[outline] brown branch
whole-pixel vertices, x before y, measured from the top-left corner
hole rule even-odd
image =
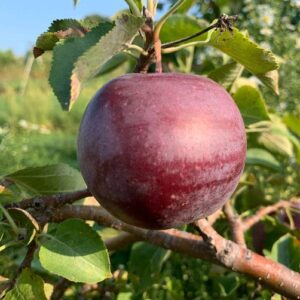
[[[280,209],[283,208],[287,208],[292,206],[293,205],[293,201],[288,201],[282,200],[272,205],[260,208],[255,214],[246,218],[242,221],[243,223],[243,225],[244,231],[248,230],[254,225],[260,221],[267,215],[274,213]]]
[[[207,217],[207,219],[210,225],[212,225],[221,217],[223,213],[221,209],[218,210],[214,213],[211,215]]]
[[[86,197],[92,196],[90,192],[86,189],[77,191],[74,192],[62,193],[54,195],[34,197],[33,198],[21,200],[21,201],[16,203],[12,203],[6,206],[6,208],[15,208],[15,207],[23,209],[34,208],[38,210],[50,209],[62,207],[63,205],[70,204],[76,201]]]
[[[119,250],[135,242],[140,240],[137,236],[124,232],[115,237],[111,238],[105,240],[105,244],[108,250],[110,251],[114,251]]]
[[[66,291],[66,290],[74,283],[64,278],[61,278],[55,285],[50,299],[53,300],[58,300],[62,299],[63,296]]]
[[[224,206],[223,210],[230,224],[231,232],[233,241],[234,241],[241,246],[246,247],[246,245],[244,235],[244,227],[241,218],[235,212],[230,201],[228,201]]]
[[[5,293],[6,293],[13,288],[16,282],[18,277],[22,272],[24,268],[30,267],[32,261],[34,257],[34,254],[38,246],[37,245],[34,239],[29,245],[25,256],[17,271],[13,278],[5,285],[1,287],[0,294],[1,295],[4,291],[5,289]]]
[[[126,224],[117,219],[112,216],[101,207],[90,206],[70,205],[57,210],[54,215],[53,221],[59,222],[68,218],[80,218],[86,220],[93,220],[98,223],[131,233],[139,238],[161,247],[180,252],[191,256],[209,261],[223,266],[230,270],[245,274],[257,280],[262,284],[269,287],[280,294],[292,299],[300,299],[300,274],[295,272],[280,264],[255,253],[231,241],[225,239],[214,230],[206,220],[201,220],[197,223],[201,230],[204,239],[196,235],[189,233],[173,229],[167,230],[149,230],[140,228]]]
[[[148,51],[148,55],[141,54],[139,58],[136,66],[134,72],[137,73],[147,73],[151,63],[155,58],[155,55],[154,50],[149,50],[150,47],[153,42],[153,34],[154,28],[153,19],[150,12],[145,8],[143,8],[143,14],[146,19],[145,24],[142,26],[141,31],[144,32],[146,40],[143,48],[147,53]]]

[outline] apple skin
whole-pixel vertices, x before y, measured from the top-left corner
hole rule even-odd
[[[100,89],[89,104],[82,120],[78,140],[78,157],[83,176],[90,191],[103,207],[116,217],[125,222],[140,227],[154,229],[170,228],[191,222],[209,215],[221,208],[235,190],[244,167],[246,152],[246,139],[243,121],[239,111],[231,97],[221,86],[209,79],[200,76],[174,73],[129,74],[116,78]]]

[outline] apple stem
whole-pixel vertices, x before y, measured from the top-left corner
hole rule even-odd
[[[154,49],[156,60],[156,72],[158,73],[162,73],[162,61],[161,57],[162,57],[161,53],[161,49],[160,32],[162,28],[162,27],[168,18],[170,16],[186,1],[184,0],[178,0],[170,9],[165,15],[163,15],[161,19],[160,19],[155,27],[153,35],[153,41]]]
[[[156,61],[156,73],[162,73],[162,62],[161,47],[161,43],[160,39],[159,39],[154,42],[154,46]]]

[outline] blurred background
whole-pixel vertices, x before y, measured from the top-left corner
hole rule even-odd
[[[61,162],[66,163],[77,168],[76,151],[76,139],[78,127],[84,110],[89,100],[102,85],[113,77],[132,70],[135,62],[132,58],[123,56],[112,67],[108,65],[97,77],[86,84],[79,98],[70,112],[63,112],[48,83],[48,77],[51,64],[51,53],[46,53],[34,61],[32,48],[38,35],[45,31],[54,19],[67,18],[83,19],[87,17],[99,19],[111,17],[127,6],[124,0],[103,1],[81,0],[75,8],[71,0],[20,1],[14,0],[0,0],[0,24],[2,28],[0,42],[0,176],[29,166],[39,166]],[[281,63],[280,72],[280,96],[275,95],[257,82],[270,112],[279,119],[284,121],[294,133],[300,135],[300,128],[294,126],[292,121],[300,117],[300,0],[191,0],[195,4],[188,13],[210,23],[222,13],[239,16],[236,26],[241,30],[245,30],[259,44],[275,53]],[[262,290],[257,298],[258,290],[257,285],[246,278],[232,273],[225,275],[215,266],[173,253],[165,264],[163,272],[157,271],[157,277],[150,278],[151,266],[146,268],[143,263],[147,258],[139,258],[141,278],[149,281],[143,281],[137,288],[149,289],[146,299],[270,299],[270,292]],[[300,165],[295,163],[296,155],[289,139],[273,135],[273,145],[264,140],[265,145],[283,165],[278,173],[249,166],[246,180],[255,182],[244,193],[239,205],[240,213],[269,201],[277,201],[279,197],[287,197],[299,189]],[[207,47],[197,47],[192,61],[193,71],[199,74],[205,75],[226,62],[226,57],[215,49]],[[127,274],[124,270],[124,261],[128,261],[129,251],[115,253],[112,260],[113,269],[118,269],[120,280],[113,283],[108,280],[103,285],[103,299],[114,299],[104,296],[105,292],[114,293],[114,289],[126,289]],[[183,72],[190,72],[181,66],[179,58],[171,55],[166,58],[169,68]],[[149,245],[149,253],[156,253],[154,259],[164,262],[170,254]],[[272,236],[268,231],[269,243],[266,248],[270,249],[273,243],[283,232],[281,225],[276,225],[278,230]],[[167,9],[174,1],[161,0],[158,15]],[[226,227],[222,219],[219,225],[220,232],[224,232]],[[265,227],[274,230],[274,224],[269,221]],[[7,260],[0,260],[0,269],[3,264],[7,270]],[[250,74],[244,74],[247,79],[254,80]],[[156,282],[163,282],[163,287],[159,286]],[[269,198],[265,197],[264,193],[268,194]]]

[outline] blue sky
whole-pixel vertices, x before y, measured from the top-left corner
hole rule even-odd
[[[121,9],[126,8],[126,4],[124,0],[81,0],[75,9],[72,0],[0,0],[0,26],[1,30],[0,39],[0,50],[12,49],[16,54],[21,55],[27,50],[33,46],[37,36],[44,31],[46,31],[52,20],[63,18],[75,18],[79,19],[89,14],[96,13],[107,16],[111,16]]]

